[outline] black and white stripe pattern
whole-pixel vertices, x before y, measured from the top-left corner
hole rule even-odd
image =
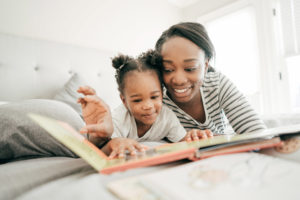
[[[205,77],[204,83],[201,89],[201,93],[206,115],[206,120],[203,124],[198,122],[189,115],[182,110],[166,95],[166,91],[164,91],[164,96],[163,101],[176,115],[184,127],[187,131],[191,129],[210,129],[215,135],[224,134],[227,127],[228,121],[231,126],[235,132],[239,134],[243,133],[250,132],[266,128],[264,124],[260,119],[256,113],[248,102],[243,94],[239,92],[235,86],[229,79],[219,72],[208,72]]]

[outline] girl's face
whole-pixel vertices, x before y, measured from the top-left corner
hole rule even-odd
[[[120,96],[124,104],[129,111],[134,117],[136,121],[138,127],[141,126],[147,126],[151,127],[151,126],[155,121],[157,117],[161,110],[162,104],[162,92],[160,82],[158,77],[156,73],[152,71],[141,72],[133,71],[134,72],[129,72],[126,76],[124,80],[124,86],[123,95]]]
[[[164,70],[163,71],[163,80],[171,99],[176,103],[181,104],[185,104],[190,102],[194,100],[199,100],[200,96],[200,87],[203,83],[204,78],[208,65],[208,61],[205,57],[204,51],[191,41],[186,39],[182,37],[172,37],[163,44],[161,52],[163,59]]]

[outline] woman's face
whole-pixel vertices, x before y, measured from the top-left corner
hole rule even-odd
[[[194,100],[200,100],[200,87],[203,83],[204,77],[208,66],[208,62],[205,56],[204,51],[191,41],[186,39],[182,37],[172,37],[165,42],[162,46],[161,54],[163,58],[163,64],[164,68],[163,73],[163,80],[171,99],[176,103],[181,104],[185,104],[190,102]]]

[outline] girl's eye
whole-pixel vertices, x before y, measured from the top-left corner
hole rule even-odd
[[[152,96],[151,99],[156,99],[160,97],[161,96],[156,95],[158,96]]]
[[[141,99],[136,99],[132,101],[136,103],[141,102]]]

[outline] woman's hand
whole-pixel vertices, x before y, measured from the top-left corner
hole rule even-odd
[[[198,141],[202,139],[212,138],[213,137],[213,133],[208,129],[204,130],[197,129],[193,129],[189,131],[188,131],[186,135],[181,141]]]
[[[96,95],[96,93],[94,89],[88,86],[84,86],[77,89],[78,93],[83,93],[84,97],[78,99],[78,103],[80,103],[82,107],[82,113],[84,120],[86,124],[80,131],[81,133],[85,133],[89,134],[89,138],[94,144],[93,140],[96,141],[96,140],[101,138],[105,139],[110,138],[113,132],[113,126],[111,114],[109,106],[100,98]]]
[[[110,154],[109,157],[110,158],[114,158],[116,157],[121,158],[125,157],[125,154],[127,150],[130,154],[131,155],[136,155],[137,151],[143,152],[145,151],[147,147],[138,143],[138,142],[132,139],[126,138],[122,138],[118,137],[120,138],[114,138],[105,145],[102,149],[106,154]]]

